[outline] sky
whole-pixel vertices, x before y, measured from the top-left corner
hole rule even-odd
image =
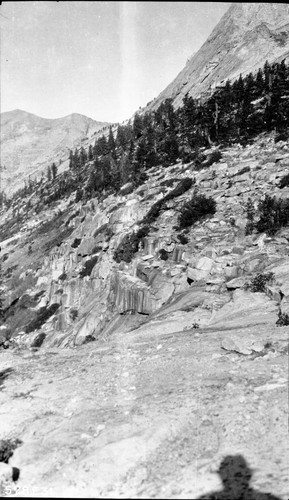
[[[231,4],[224,2],[214,2],[78,1],[3,1],[0,10],[0,34],[1,38],[0,69],[0,86],[1,112],[21,109],[46,118],[57,118],[78,112],[99,121],[120,122],[131,117],[135,111],[156,97],[177,75],[184,67],[188,58],[199,49]]]

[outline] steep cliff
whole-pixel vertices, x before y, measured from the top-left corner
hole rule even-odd
[[[193,97],[197,97],[223,83],[226,79],[234,80],[241,74],[245,75],[250,72],[254,72],[266,62],[280,61],[289,56],[289,5],[273,3],[234,3],[224,15],[207,40],[195,55],[189,59],[185,67],[177,76],[145,110],[155,109],[167,98],[172,98],[175,106],[178,107],[182,105],[182,100],[187,93]]]

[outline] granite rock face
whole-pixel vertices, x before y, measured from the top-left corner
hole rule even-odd
[[[141,221],[158,198],[160,169],[153,170],[144,186],[126,195],[109,196],[100,202],[96,199],[74,204],[68,199],[44,213],[36,214],[32,212],[18,238],[1,242],[2,253],[7,255],[2,265],[4,273],[13,274],[7,281],[6,306],[11,307],[11,315],[6,324],[5,339],[11,336],[30,346],[39,332],[44,334],[44,346],[78,346],[88,339],[110,335],[115,328],[127,330],[143,323],[149,324],[154,318],[177,313],[184,316],[184,321],[171,320],[170,330],[186,329],[196,324],[208,328],[248,325],[275,324],[279,313],[288,314],[288,283],[289,277],[288,228],[284,228],[273,236],[262,234],[245,235],[246,217],[245,205],[249,197],[253,199],[255,206],[265,193],[280,197],[284,190],[271,183],[273,175],[281,177],[289,172],[288,143],[274,143],[273,134],[255,140],[254,144],[243,147],[236,145],[222,149],[222,159],[209,168],[195,172],[193,164],[183,165],[179,163],[165,170],[165,180],[190,176],[195,178],[198,191],[217,200],[217,210],[213,217],[200,220],[187,230],[187,243],[180,244],[176,227],[180,206],[193,195],[195,186],[174,201],[174,210],[170,207],[162,212],[129,262],[116,262],[113,255],[125,236],[142,227]],[[42,224],[60,217],[63,226],[68,228],[70,234],[47,251],[47,244],[55,233],[54,222],[45,236],[37,240],[36,234]],[[260,294],[249,291],[250,280],[259,273],[273,273],[274,278]],[[58,306],[56,312],[44,321],[32,335],[24,333],[29,321],[46,309]],[[33,254],[28,255],[26,248],[33,237],[35,241]],[[216,178],[215,188],[207,183],[214,169]],[[245,188],[236,194],[239,184]],[[273,156],[280,159],[277,163],[271,161]],[[156,190],[155,200],[150,194]],[[232,184],[228,187],[228,179],[232,179]]]
[[[281,60],[289,56],[289,4],[267,3],[236,3],[231,5],[209,37],[196,54],[189,59],[185,67],[161,94],[149,104],[145,111],[149,109],[155,109],[167,98],[172,98],[176,107],[182,106],[182,100],[186,94],[197,97],[229,79],[232,81],[241,75],[257,71],[259,67],[263,66],[267,59],[269,63]]]

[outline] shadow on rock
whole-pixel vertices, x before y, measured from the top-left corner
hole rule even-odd
[[[250,469],[242,455],[237,455],[233,456],[229,455],[224,458],[221,463],[217,472],[220,476],[223,484],[223,490],[213,492],[199,497],[198,500],[281,500],[281,499],[269,493],[261,492],[250,487],[250,482],[253,471]]]

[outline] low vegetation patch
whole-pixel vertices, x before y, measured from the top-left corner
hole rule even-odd
[[[277,199],[273,197],[266,195],[264,200],[260,201],[258,208],[260,215],[260,217],[256,224],[256,228],[258,232],[267,232],[269,236],[274,234],[282,227],[286,226],[289,222],[289,199]]]
[[[73,322],[74,320],[75,322],[75,320],[78,316],[78,310],[74,308],[72,308],[69,313],[69,315]]]
[[[66,280],[67,276],[67,275],[64,271],[58,278],[58,280],[62,281]]]
[[[160,259],[165,261],[168,260],[169,256],[169,253],[164,249],[160,249],[159,251]]]
[[[98,256],[96,256],[91,259],[85,262],[83,269],[80,271],[79,276],[81,278],[82,278],[86,276],[90,276],[92,271],[94,267],[98,261]]]
[[[5,440],[0,440],[0,462],[2,462],[8,464],[9,460],[13,454],[15,449],[20,445],[22,444],[22,441],[18,439],[3,439]]]
[[[177,186],[173,189],[165,196],[154,204],[141,222],[147,224],[151,224],[156,221],[160,214],[161,210],[165,208],[165,203],[170,200],[180,196],[190,189],[193,184],[193,179],[189,177],[186,177],[179,182]]]
[[[177,235],[177,237],[181,244],[186,244],[190,241],[189,240],[184,234],[181,233]]]
[[[80,244],[82,240],[80,239],[82,238],[75,238],[72,244],[71,245],[72,248],[77,248]]]
[[[194,170],[198,171],[205,168],[209,168],[210,166],[216,162],[217,162],[222,158],[222,154],[219,150],[215,150],[208,154],[208,156],[198,150],[197,150],[192,154],[191,154],[190,158],[194,163]]]
[[[280,310],[278,314],[278,319],[276,323],[276,325],[281,327],[282,326],[289,326],[289,314],[285,313],[282,313]]]
[[[256,274],[246,286],[245,288],[253,292],[265,292],[265,290],[266,284],[271,283],[274,279],[274,273],[270,272],[266,273],[260,273]]]
[[[43,343],[46,337],[46,334],[44,332],[40,332],[34,339],[32,343],[31,342],[31,347],[36,348],[40,348]]]
[[[282,189],[289,186],[289,174],[286,174],[285,176],[281,178],[279,184],[279,188]]]
[[[55,303],[47,307],[43,307],[38,310],[37,315],[24,329],[25,333],[30,333],[42,327],[43,324],[57,311],[61,304]]]
[[[248,221],[245,229],[246,234],[250,234],[255,230],[260,233],[265,232],[272,237],[279,229],[289,224],[289,199],[277,199],[266,194],[263,200],[259,202],[257,209],[254,208],[252,200],[248,200],[247,206],[246,208]]]
[[[114,254],[114,259],[118,264],[122,261],[130,263],[134,255],[139,249],[139,245],[148,234],[150,230],[149,226],[146,225],[139,229],[136,233],[134,232],[130,234],[125,235],[125,236],[116,250]]]
[[[289,138],[289,130],[283,130],[285,131],[281,131],[277,133],[276,134],[274,140],[275,143],[277,143],[281,141],[287,141]]]
[[[191,226],[198,221],[209,215],[213,215],[216,211],[216,203],[214,199],[201,194],[195,194],[192,198],[181,207],[181,213],[179,217],[179,228],[182,229]]]

